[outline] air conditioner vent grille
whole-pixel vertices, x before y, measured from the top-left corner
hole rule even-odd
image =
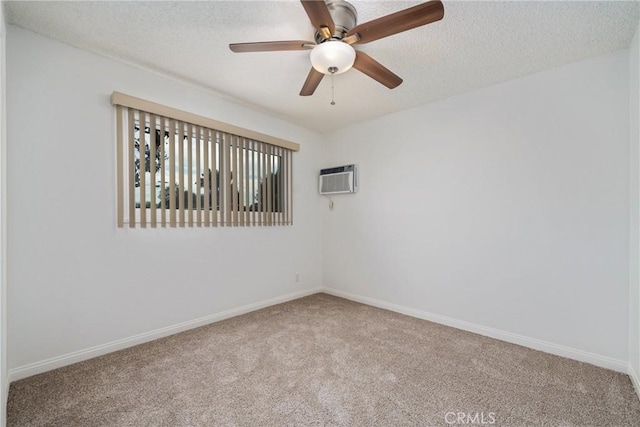
[[[321,192],[324,193],[349,192],[352,190],[351,181],[352,183],[352,173],[342,173],[338,174],[328,175],[323,175]]]

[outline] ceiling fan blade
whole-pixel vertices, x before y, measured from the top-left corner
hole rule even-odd
[[[237,53],[250,52],[281,51],[306,50],[314,47],[316,43],[300,40],[293,40],[289,41],[273,41],[261,42],[239,43],[230,44],[229,46],[230,50]]]
[[[326,4],[323,0],[301,0],[302,5],[310,19],[313,26],[322,34],[327,31],[322,29],[324,27],[328,28],[331,36],[335,30],[335,25]]]
[[[312,95],[320,83],[324,76],[324,74],[319,72],[312,67],[300,92],[300,96],[308,96]]]
[[[396,75],[381,64],[366,54],[360,51],[356,51],[356,58],[353,67],[382,84],[390,89],[392,89],[400,85],[404,81],[400,77]]]
[[[444,15],[444,8],[442,4],[439,0],[434,0],[370,21],[364,23],[356,26],[349,31],[346,36],[348,37],[355,34],[359,35],[360,39],[353,44],[362,44],[422,26],[442,19]]]

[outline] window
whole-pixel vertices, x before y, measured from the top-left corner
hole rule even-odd
[[[290,225],[292,221],[292,153],[300,147],[296,144],[270,137],[117,93],[113,93],[111,102],[117,106],[118,206],[118,226],[162,227],[261,226]]]

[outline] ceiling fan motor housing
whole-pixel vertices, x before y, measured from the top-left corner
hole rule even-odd
[[[326,3],[327,7],[335,25],[335,30],[332,36],[333,39],[342,39],[350,29],[356,26],[357,22],[357,13],[355,8],[349,3],[343,0],[327,0]],[[315,40],[318,45],[326,40],[317,30],[315,33]]]

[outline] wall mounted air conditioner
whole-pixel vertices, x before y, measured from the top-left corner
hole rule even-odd
[[[351,163],[350,165],[321,169],[319,177],[319,193],[324,195],[333,194],[356,193],[358,190],[357,166]]]

